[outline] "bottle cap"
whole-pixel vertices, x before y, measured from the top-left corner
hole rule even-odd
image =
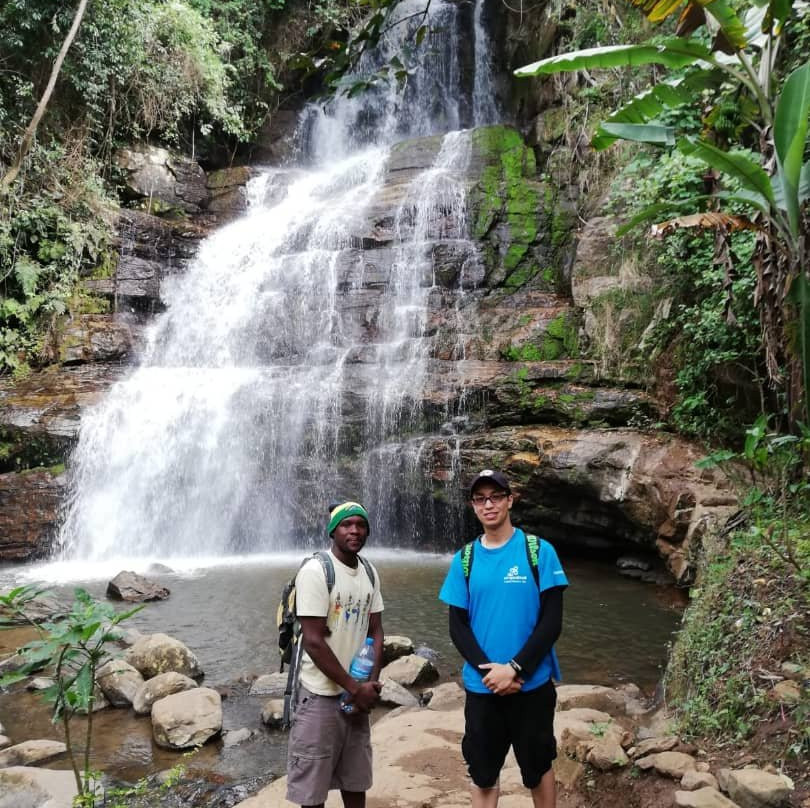
[[[367,637],[365,641],[365,644],[368,645],[373,645],[374,641],[375,640],[371,637]]]

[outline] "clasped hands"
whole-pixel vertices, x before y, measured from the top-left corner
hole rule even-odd
[[[493,694],[500,695],[510,695],[520,691],[524,681],[512,667],[508,664],[494,663],[491,662],[478,665],[482,669],[487,669],[487,673],[483,676],[483,683]]]

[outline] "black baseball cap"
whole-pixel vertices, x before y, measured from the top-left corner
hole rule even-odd
[[[501,472],[496,470],[484,469],[477,474],[470,486],[470,494],[472,494],[478,485],[485,482],[493,484],[511,493],[511,489],[510,484],[506,476]]]

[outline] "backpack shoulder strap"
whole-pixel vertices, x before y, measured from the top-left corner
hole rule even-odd
[[[478,537],[465,545],[461,551],[461,559],[462,571],[469,590],[469,583],[475,551],[475,546],[478,541]]]
[[[525,546],[527,557],[535,582],[539,589],[540,584],[539,579],[539,552],[541,540],[536,535],[530,534],[524,532],[525,538]]]
[[[373,589],[376,587],[376,578],[374,570],[370,562],[362,556],[358,555],[359,562],[361,562],[370,581]]]
[[[316,558],[320,563],[324,572],[328,593],[331,593],[335,583],[335,571],[333,562],[328,552],[324,551],[316,551],[311,558]]]

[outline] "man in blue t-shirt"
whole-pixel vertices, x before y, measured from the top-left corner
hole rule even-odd
[[[461,747],[473,783],[472,808],[496,808],[499,796],[498,777],[510,746],[514,749],[525,786],[530,790],[535,808],[554,808],[556,802],[555,783],[551,764],[557,753],[552,724],[557,699],[552,678],[561,678],[554,647],[562,626],[562,594],[568,582],[553,547],[547,542],[539,540],[536,571],[530,561],[529,541],[523,531],[512,526],[510,515],[513,497],[508,479],[500,471],[484,470],[477,475],[470,488],[472,505],[485,533],[473,543],[471,555],[460,550],[454,557],[438,598],[449,605],[451,639],[464,659],[463,680],[466,693],[465,732]]]

